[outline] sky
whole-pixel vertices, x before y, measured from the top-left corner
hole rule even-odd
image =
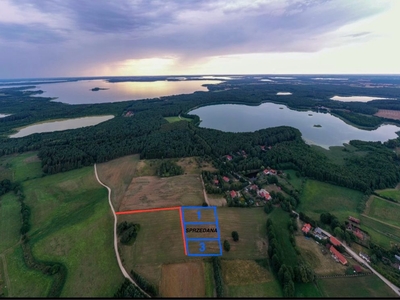
[[[400,0],[117,0],[0,0],[0,79],[85,76],[193,75],[205,74],[400,74],[400,31]]]

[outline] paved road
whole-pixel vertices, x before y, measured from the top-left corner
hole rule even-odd
[[[343,244],[342,244],[346,251],[356,260],[360,263],[364,264],[365,265],[375,274],[391,288],[396,294],[400,296],[400,292],[399,288],[392,283],[374,269],[364,260],[356,253],[351,249]],[[326,231],[321,229],[322,232],[329,237],[332,235]]]
[[[99,183],[103,186],[107,188],[108,192],[108,196],[109,204],[111,208],[114,218],[114,245],[115,253],[118,263],[120,269],[124,277],[126,278],[133,284],[144,294],[151,298],[147,293],[140,288],[137,284],[130,276],[123,266],[118,251],[118,245],[116,229],[117,225],[117,217],[111,201],[111,190],[108,186],[101,182],[98,176],[96,163],[95,165],[94,163],[94,169],[96,178]]]

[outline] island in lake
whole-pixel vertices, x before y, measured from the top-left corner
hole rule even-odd
[[[90,89],[93,91],[105,90],[108,90],[110,88],[104,88],[97,87]]]
[[[321,125],[317,124],[312,127],[319,127],[317,128],[323,127]]]

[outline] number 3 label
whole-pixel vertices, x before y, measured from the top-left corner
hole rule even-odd
[[[204,242],[201,242],[200,245],[200,249],[198,249],[202,252],[206,251],[205,250],[205,246]]]

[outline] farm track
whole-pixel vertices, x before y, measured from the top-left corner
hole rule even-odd
[[[200,180],[201,178],[202,185],[204,196],[205,202],[206,202],[208,206],[210,206],[206,192],[204,182],[201,174],[200,176]]]
[[[12,297],[11,289],[11,285],[10,280],[8,275],[7,264],[5,256],[5,254],[3,254],[7,251],[4,251],[0,256],[2,260],[3,264],[3,267],[5,279],[8,292],[8,297]]]
[[[151,298],[151,296],[149,295],[139,287],[137,283],[132,279],[122,264],[118,249],[118,244],[116,231],[117,223],[117,217],[114,208],[112,204],[111,195],[112,190],[108,186],[101,182],[98,176],[96,163],[95,165],[94,163],[94,169],[96,178],[98,182],[108,190],[108,199],[114,219],[114,247],[115,253],[119,267],[124,277],[130,281],[133,284],[145,295],[149,298]]]

